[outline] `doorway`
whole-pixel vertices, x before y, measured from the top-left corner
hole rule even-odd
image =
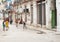
[[[51,23],[52,29],[55,29],[57,25],[57,13],[56,4],[56,0],[54,0],[54,10],[52,10],[52,12]]]
[[[41,25],[42,27],[42,25],[46,25],[46,15],[45,11],[46,13],[45,3],[40,4],[42,3],[38,3],[37,8],[37,20],[38,22],[37,23]]]
[[[33,4],[31,4],[31,23],[33,23]]]

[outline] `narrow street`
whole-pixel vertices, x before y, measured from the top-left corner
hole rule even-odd
[[[59,42],[60,41],[59,37],[60,39],[60,35],[55,35],[55,33],[51,33],[41,34],[37,34],[38,31],[35,31],[27,29],[23,30],[23,26],[21,25],[17,26],[19,27],[17,29],[16,26],[12,24],[12,25],[9,26],[9,30],[4,32],[1,30],[0,33],[1,33],[0,36],[0,42],[57,42],[58,41]],[[1,21],[1,23],[2,23],[2,22]]]
[[[60,42],[60,0],[0,0],[0,42]]]

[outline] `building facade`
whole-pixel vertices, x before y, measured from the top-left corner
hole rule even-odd
[[[49,29],[56,28],[57,24],[57,20],[56,22],[57,19],[56,8],[55,0],[22,0],[20,7],[21,5],[23,10],[26,9],[28,9],[26,11],[28,12],[24,12],[22,15],[23,19],[25,20],[27,24],[29,24],[42,27],[42,28],[46,28],[45,27]]]
[[[21,13],[20,18],[22,17],[23,21],[25,21],[26,23],[30,25],[39,26],[40,28],[47,28],[47,29],[59,29],[59,25],[60,25],[59,23],[60,23],[59,19],[60,17],[59,17],[59,12],[60,10],[59,10],[60,8],[59,8],[59,0],[57,1],[56,0],[21,0],[19,1],[19,5],[14,7],[14,8],[17,9],[17,7],[18,7],[18,9],[23,10],[23,12]],[[13,18],[15,15],[13,15]],[[22,9],[19,8],[22,8]],[[15,13],[14,13],[15,14]]]

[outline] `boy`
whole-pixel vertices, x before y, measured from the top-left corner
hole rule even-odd
[[[9,28],[9,22],[7,21],[5,22],[6,30],[7,32]]]

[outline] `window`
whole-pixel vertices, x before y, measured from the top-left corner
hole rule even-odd
[[[29,9],[23,9],[25,10],[23,11],[28,13],[29,11]]]

